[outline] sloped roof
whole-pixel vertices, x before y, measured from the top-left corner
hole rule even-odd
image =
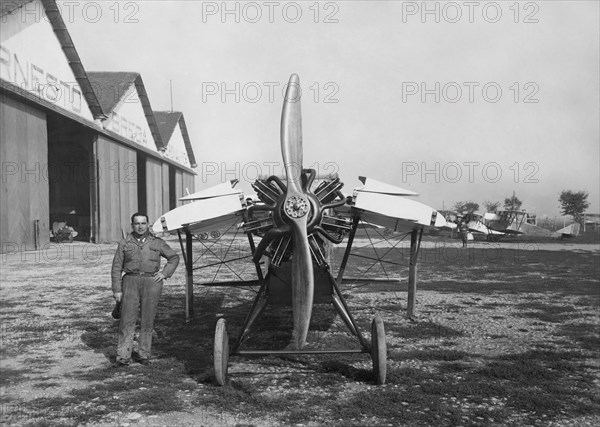
[[[128,89],[134,84],[139,98],[143,108],[146,119],[156,145],[157,150],[163,151],[165,147],[147,94],[140,74],[136,72],[90,72],[87,73],[93,90],[99,100],[99,104],[104,115],[108,117],[122,98]]]
[[[101,108],[104,114],[110,114],[131,85],[135,83],[135,80],[139,74],[135,72],[96,72],[88,71],[88,78],[97,97]]]
[[[89,107],[94,119],[105,119],[104,109],[98,98],[87,73],[84,68],[58,8],[55,0],[40,0],[54,32],[68,61],[69,65],[81,88],[85,99]],[[48,110],[69,118],[94,131],[109,137],[127,146],[143,151],[152,156],[172,164],[194,174],[193,170],[170,159],[166,158],[115,133],[77,115],[67,110],[62,109],[54,103],[47,101],[38,95],[30,93],[24,89],[4,80],[0,80],[0,90],[2,94],[7,93],[16,96],[30,104],[40,106]],[[162,141],[141,77],[138,73],[129,73],[135,75],[132,83],[136,84],[137,91],[156,144],[158,149],[163,151]],[[16,12],[20,7],[35,0],[0,0],[0,17]],[[106,107],[106,111],[110,112],[112,110]],[[190,161],[194,158],[192,153]],[[109,103],[108,98],[104,103]]]
[[[177,125],[182,114],[181,112],[157,111],[153,111],[156,118],[159,131],[163,140],[163,143],[166,147]]]
[[[179,122],[187,151],[191,167],[195,168],[197,165],[191,144],[187,128],[183,114],[182,114],[179,120]]]
[[[167,147],[176,126],[179,124],[183,137],[186,150],[191,167],[195,168],[197,166],[196,162],[184,117],[182,112],[159,111],[155,111],[154,114],[156,118],[165,149]]]
[[[125,146],[144,153],[153,158],[171,164],[176,167],[195,175],[197,173],[190,168],[158,153],[142,145],[138,144],[111,130],[102,128],[98,124],[85,119],[73,112],[60,108],[56,104],[45,99],[18,86],[4,80],[0,80],[0,96],[11,96],[29,105],[66,117],[90,130],[95,133],[102,135]]]

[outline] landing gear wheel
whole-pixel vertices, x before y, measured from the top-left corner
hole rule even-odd
[[[374,372],[377,385],[381,385],[385,383],[386,379],[387,367],[386,358],[387,360],[387,350],[383,320],[378,316],[373,319],[371,327],[371,354]]]
[[[218,385],[224,385],[226,382],[228,368],[229,350],[229,340],[226,328],[226,320],[222,318],[218,320],[216,325],[214,345],[213,355],[214,361],[215,380]]]

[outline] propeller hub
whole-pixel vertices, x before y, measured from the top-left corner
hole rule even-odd
[[[300,218],[306,215],[308,212],[310,204],[306,198],[299,196],[295,195],[288,198],[285,202],[284,206],[284,210],[287,216],[292,219]]]

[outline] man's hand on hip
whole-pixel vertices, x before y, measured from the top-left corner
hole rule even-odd
[[[163,273],[159,271],[160,272],[155,273],[154,275],[154,279],[157,283],[158,282],[165,279],[165,277]]]

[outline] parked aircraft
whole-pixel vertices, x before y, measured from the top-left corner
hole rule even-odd
[[[257,179],[252,185],[257,197],[248,200],[232,181],[181,198],[190,202],[164,214],[153,226],[154,232],[178,232],[188,274],[186,290],[186,316],[193,314],[193,282],[194,263],[192,243],[194,236],[225,228],[220,238],[227,239],[231,234],[227,229],[232,224],[240,224],[252,251],[251,259],[255,266],[257,279],[248,283],[259,288],[240,333],[230,350],[225,318],[218,319],[215,332],[214,361],[216,383],[225,384],[229,357],[235,355],[278,354],[308,354],[334,353],[340,350],[313,349],[306,343],[315,299],[331,303],[350,331],[360,343],[360,348],[343,352],[370,353],[377,383],[384,384],[386,375],[386,346],[384,324],[378,316],[372,320],[370,342],[364,337],[348,306],[340,288],[355,234],[360,223],[406,233],[411,236],[411,267],[409,279],[415,281],[417,257],[424,229],[448,227],[445,218],[434,209],[413,199],[416,193],[366,177],[359,177],[361,184],[348,197],[341,192],[343,184],[337,176],[326,177],[317,183],[315,170],[304,168],[299,76],[293,74],[290,78],[283,105],[281,124],[280,144],[286,177],[271,176]],[[282,299],[290,303],[293,315],[293,325],[290,345],[284,350],[244,350],[243,345],[251,329],[267,305]],[[333,276],[325,250],[327,245],[343,244],[347,244],[337,277]]]
[[[526,211],[507,210],[503,211],[498,211],[493,213],[487,212],[482,215],[476,212],[467,214],[468,218],[468,227],[471,232],[486,236],[488,241],[496,241],[505,236],[510,235],[516,235],[523,234],[520,228],[526,216]]]

